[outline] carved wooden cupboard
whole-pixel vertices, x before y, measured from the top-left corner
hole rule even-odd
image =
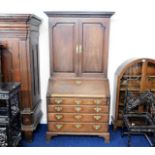
[[[40,103],[41,99],[40,98],[40,90],[39,67],[39,56],[38,45],[39,31],[39,27],[41,20],[37,17],[31,14],[0,14],[0,40],[1,46],[4,45],[2,52],[2,77],[3,81],[16,81],[21,83],[21,104],[20,106],[22,118],[22,129],[26,137],[31,140],[32,138],[32,133],[35,129],[40,120],[42,113],[41,114]]]
[[[113,12],[45,12],[49,18],[49,26],[50,48],[50,76],[47,93],[48,119],[48,126],[47,139],[50,139],[53,135],[66,134],[89,135],[96,135],[104,137],[107,143],[109,140],[109,132],[108,128],[109,114],[109,99],[110,101],[109,85],[107,77],[108,46],[109,28],[110,18],[113,14]]]
[[[122,126],[122,114],[124,107],[124,102],[126,89],[128,88],[128,91],[132,92],[135,96],[139,94],[141,92],[147,90],[155,91],[155,60],[151,59],[143,58],[139,59],[131,59],[126,61],[122,64],[120,66],[117,70],[115,76],[115,85],[114,89],[115,93],[114,92],[115,96],[114,102],[115,104],[115,113],[113,118],[112,118],[114,126],[115,129]],[[142,111],[143,110],[143,106],[136,110],[138,110]]]

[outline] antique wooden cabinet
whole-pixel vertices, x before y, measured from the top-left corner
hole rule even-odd
[[[96,135],[103,136],[108,143],[109,139],[109,132],[108,128],[109,112],[109,101],[110,97],[109,90],[109,85],[107,77],[108,46],[109,28],[110,18],[113,14],[113,12],[45,12],[49,18],[49,26],[50,48],[50,75],[48,91],[47,95],[48,113],[48,128],[47,137],[49,140],[52,136],[60,134],[75,134]]]
[[[118,127],[122,127],[122,114],[124,107],[124,105],[125,93],[128,88],[128,91],[132,92],[135,96],[142,92],[146,90],[149,90],[153,92],[155,91],[155,60],[151,59],[143,58],[139,59],[131,59],[126,61],[122,64],[120,66],[117,70],[115,76],[115,84],[114,88],[115,94],[114,92],[115,113],[113,118],[112,118],[114,126],[114,130],[115,129]],[[143,110],[143,106],[136,110],[144,111]]]
[[[3,73],[2,80],[5,81],[16,81],[21,83],[21,104],[20,106],[22,118],[22,129],[24,133],[27,138],[32,139],[32,133],[35,129],[40,120],[42,114],[40,108],[40,90],[39,67],[39,56],[38,45],[39,31],[39,27],[41,20],[37,17],[31,14],[0,14],[0,42],[1,46],[4,45],[2,52],[2,75]]]
[[[19,94],[20,88],[20,84],[16,82],[8,82],[6,83],[0,83],[0,147],[4,147],[9,146],[9,147],[14,146],[18,146],[21,139],[21,121],[19,104],[20,102],[20,92]]]

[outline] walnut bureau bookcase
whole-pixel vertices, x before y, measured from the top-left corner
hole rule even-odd
[[[35,129],[40,121],[42,113],[40,107],[40,90],[39,67],[39,54],[38,47],[39,31],[39,27],[41,20],[37,17],[31,14],[0,14],[0,43],[2,47],[3,45],[1,56],[2,54],[2,80],[7,82],[11,81],[16,82],[21,82],[21,105],[20,105],[22,120],[22,129],[26,138],[32,141],[32,134]]]
[[[49,18],[49,27],[50,49],[50,77],[48,85],[47,98],[47,108],[48,130],[46,135],[48,140],[53,136],[62,134],[89,135],[97,135],[105,138],[108,143],[110,138],[108,126],[109,116],[109,99],[110,101],[109,85],[107,77],[108,51],[109,26],[110,22],[110,18],[113,14],[113,12],[45,12]]]
[[[146,58],[141,58],[139,59],[130,59],[126,61],[122,64],[120,66],[117,70],[115,76],[115,84],[114,89],[115,93],[114,100],[115,108],[115,112],[114,117],[112,117],[113,124],[115,129],[118,127],[122,127],[122,114],[124,107],[124,105],[125,93],[128,85],[128,91],[132,92],[135,96],[144,91],[149,90],[153,92],[155,91],[155,60]],[[139,111],[143,111],[143,107],[138,108],[140,109],[136,109]],[[128,80],[128,84],[127,82]]]

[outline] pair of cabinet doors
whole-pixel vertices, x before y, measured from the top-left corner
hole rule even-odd
[[[50,65],[51,75],[59,76],[63,75],[70,76],[93,76],[97,77],[101,76],[103,77],[107,77],[107,70],[108,48],[109,25],[109,18],[50,18],[49,21],[50,42],[50,52],[51,50],[50,56],[51,60],[50,61]]]

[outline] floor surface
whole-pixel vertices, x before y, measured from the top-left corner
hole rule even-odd
[[[40,124],[37,129],[34,133],[34,135],[32,143],[25,141],[27,140],[22,140],[22,146],[29,147],[126,147],[127,145],[127,140],[128,140],[127,136],[121,137],[121,133],[120,129],[113,131],[112,127],[110,127],[110,131],[111,139],[109,144],[104,143],[104,139],[100,137],[96,136],[56,136],[52,138],[49,142],[46,141],[46,137],[47,125],[43,124]],[[132,140],[131,138],[133,148],[134,147],[146,147],[150,146],[148,142],[144,136],[136,135],[138,136],[132,136]]]

